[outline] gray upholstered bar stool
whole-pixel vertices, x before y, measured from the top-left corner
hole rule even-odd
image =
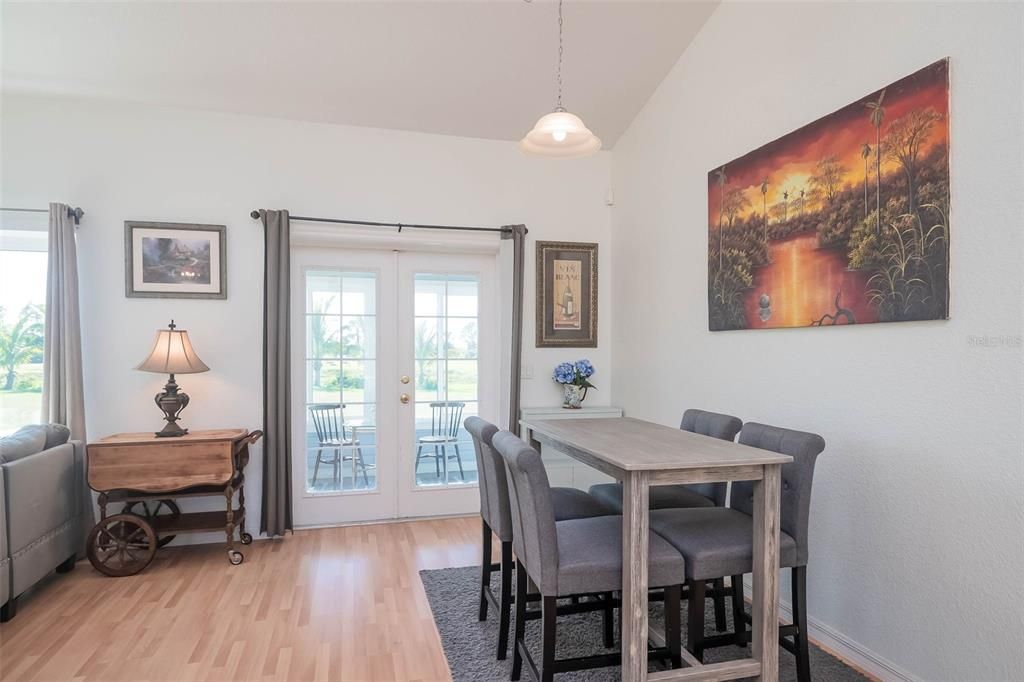
[[[558,611],[556,598],[622,590],[622,516],[606,516],[556,521],[552,491],[539,453],[509,431],[501,431],[493,437],[493,447],[504,460],[507,469],[516,566],[516,612],[512,680],[518,680],[524,657],[540,682],[551,681],[555,673],[621,664],[621,653],[557,660],[555,656],[556,628]],[[673,667],[681,667],[680,599],[685,568],[683,558],[666,541],[651,533],[648,560],[648,582],[651,587],[665,589],[666,647],[651,654],[669,659]],[[525,643],[526,604],[530,584],[535,585],[541,596],[542,641],[541,664],[538,669]]]
[[[650,509],[725,506],[727,483],[706,483],[698,484],[651,486],[650,491]],[[680,426],[682,430],[732,442],[742,427],[742,420],[733,416],[690,408],[683,415]],[[590,493],[608,506],[621,512],[623,495],[621,483],[597,484],[590,488]]]
[[[651,509],[707,507],[725,507],[728,483],[717,482],[700,484],[651,486],[649,496]],[[682,430],[732,442],[742,427],[742,421],[734,416],[690,408],[684,412],[680,426]],[[623,493],[621,483],[592,485],[589,492],[596,498],[621,514]],[[727,628],[725,599],[726,591],[724,580],[714,580],[713,590],[710,595],[714,599],[716,627],[720,632]]]
[[[499,427],[475,416],[465,420],[465,427],[472,437],[477,461],[482,523],[482,547],[479,620],[486,620],[489,599],[499,611],[499,634],[497,657],[500,661],[506,658],[512,599],[511,589],[512,573],[513,530],[505,465],[500,456],[493,450],[492,440]],[[557,487],[550,490],[556,521],[601,516],[616,513],[582,490]],[[490,589],[491,572],[501,570],[501,590],[500,603]],[[499,564],[492,564],[492,533],[497,536],[501,544],[501,559]]]
[[[729,508],[664,509],[651,511],[651,529],[672,544],[685,558],[689,591],[688,608],[688,647],[699,660],[705,648],[734,644],[744,645],[749,639],[743,602],[742,575],[753,570],[753,482],[733,482]],[[796,655],[799,682],[810,681],[806,618],[806,567],[808,559],[808,528],[812,483],[816,457],[826,448],[823,438],[816,434],[747,422],[740,433],[740,443],[793,456],[793,462],[782,465],[781,480],[780,567],[792,568],[793,625],[780,626],[780,645]],[[706,582],[724,576],[732,576],[735,634],[710,637],[704,635],[704,594]]]

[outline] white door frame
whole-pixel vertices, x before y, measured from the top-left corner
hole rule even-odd
[[[306,492],[305,469],[292,474],[295,527],[312,527],[420,516],[445,515],[474,512],[480,503],[477,484],[441,489],[425,489],[414,486],[413,464],[415,451],[414,420],[400,420],[401,375],[412,375],[412,353],[401,354],[400,314],[397,309],[400,258],[415,259],[418,254],[444,254],[456,259],[465,253],[487,262],[489,272],[481,274],[480,309],[480,349],[493,357],[481,358],[481,369],[487,364],[490,376],[480,375],[480,415],[497,423],[500,406],[500,324],[499,241],[490,236],[468,235],[383,234],[363,229],[343,230],[304,225],[292,232],[292,395],[293,463],[306,448],[305,369],[306,337],[305,310],[305,274],[309,269],[366,270],[377,272],[377,466],[377,490],[315,493]],[[382,361],[387,357],[397,358],[397,362]],[[344,506],[345,499],[359,502]],[[378,259],[376,264],[368,265],[368,259]],[[413,325],[407,324],[408,333],[412,333]]]
[[[416,272],[474,276],[478,278],[478,345],[479,353],[477,387],[479,416],[496,423],[500,404],[500,336],[499,332],[500,318],[497,278],[497,259],[495,255],[464,254],[440,254],[408,252],[401,254],[398,265],[398,360],[400,375],[415,376],[414,347],[415,320],[414,315],[414,279]],[[417,487],[414,468],[416,450],[415,417],[415,381],[401,387],[412,397],[408,404],[399,404],[398,434],[399,438],[399,452],[398,515],[403,518],[471,513],[479,508],[479,483],[447,485],[443,487]],[[462,451],[463,460],[475,456],[472,451]]]
[[[395,459],[385,455],[398,447],[395,440],[397,411],[386,394],[393,381],[386,373],[388,364],[379,359],[395,355],[395,257],[390,253],[355,250],[297,248],[292,250],[292,313],[291,317],[293,516],[296,527],[325,526],[395,517],[397,510],[396,472],[390,470]],[[306,485],[307,430],[306,389],[306,273],[312,270],[373,272],[376,276],[376,347],[375,351],[376,425],[376,487],[372,490],[309,492]]]

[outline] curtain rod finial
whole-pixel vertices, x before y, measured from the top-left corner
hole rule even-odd
[[[260,218],[260,214],[258,210],[254,210],[250,212],[250,217],[253,219],[258,219]]]

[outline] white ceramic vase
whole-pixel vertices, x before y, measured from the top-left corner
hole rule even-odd
[[[563,408],[568,409],[581,409],[581,404],[585,396],[585,388],[571,384],[564,384],[564,395]]]

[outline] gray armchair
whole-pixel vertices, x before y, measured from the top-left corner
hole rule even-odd
[[[62,425],[34,425],[24,427],[14,434],[0,440],[0,560],[0,622],[5,622],[15,615],[18,597],[54,569],[65,573],[73,568],[84,532],[81,512],[85,503],[85,447],[81,441],[68,441],[69,431]]]

